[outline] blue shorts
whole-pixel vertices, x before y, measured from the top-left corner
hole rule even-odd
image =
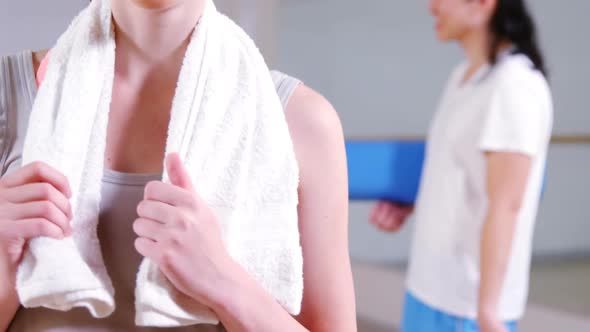
[[[414,297],[411,293],[407,292],[405,298],[404,310],[403,314],[401,332],[480,332],[476,321],[450,315],[431,307]],[[506,324],[510,332],[517,332],[517,322],[510,322]]]

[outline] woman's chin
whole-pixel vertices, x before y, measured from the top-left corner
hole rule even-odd
[[[182,0],[130,0],[132,1],[138,6],[145,9],[154,10],[164,10],[170,8],[174,6]]]
[[[449,36],[450,35],[443,33],[445,32],[437,31],[436,36],[439,41],[445,43],[453,41],[454,39]]]

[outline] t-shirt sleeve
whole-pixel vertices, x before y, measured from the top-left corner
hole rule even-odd
[[[547,142],[548,130],[550,130],[546,100],[545,91],[540,91],[538,82],[530,81],[538,77],[515,75],[500,82],[492,93],[491,98],[484,116],[483,126],[479,142],[480,149],[487,151],[520,153],[531,156],[537,155]]]

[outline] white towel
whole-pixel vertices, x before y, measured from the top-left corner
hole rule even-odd
[[[297,202],[298,168],[283,111],[264,60],[253,42],[238,26],[217,11],[212,1],[208,0],[205,11],[191,38],[180,74],[171,114],[166,152],[179,152],[200,194],[216,214],[223,232],[223,240],[231,256],[240,264],[290,313],[297,314],[300,309],[303,289],[302,258],[297,225]],[[44,307],[61,310],[84,306],[97,318],[108,316],[114,309],[114,290],[105,268],[96,231],[98,220],[108,117],[114,76],[115,46],[110,0],[94,0],[74,21],[55,46],[44,82],[35,101],[23,152],[23,162],[44,161],[67,176],[73,191],[73,237],[65,240],[33,239],[17,273],[17,288],[21,303],[26,307]],[[146,326],[177,326],[219,322],[213,312],[177,292],[152,262],[144,259],[139,270],[136,291],[136,324]],[[199,267],[195,266],[195,277],[199,275]]]

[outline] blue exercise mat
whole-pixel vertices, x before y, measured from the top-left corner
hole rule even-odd
[[[347,141],[346,146],[349,176],[349,196],[351,200],[388,200],[408,204],[414,204],[417,194],[420,182],[425,153],[425,143],[421,141]]]
[[[421,141],[346,141],[346,149],[348,162],[349,184],[349,199],[354,200],[386,200],[411,205],[415,203],[420,183],[425,154],[425,142]],[[547,174],[545,173],[540,199],[542,198],[546,189]]]

